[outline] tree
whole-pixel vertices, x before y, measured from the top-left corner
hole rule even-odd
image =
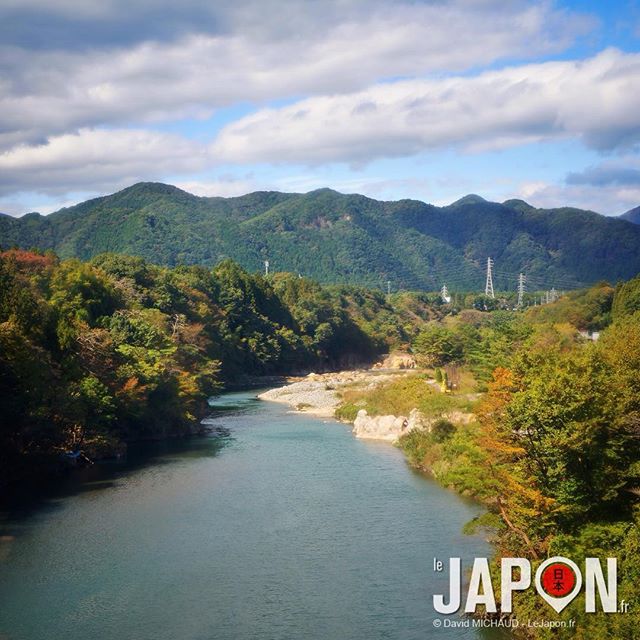
[[[460,336],[444,326],[433,323],[431,323],[419,333],[412,345],[412,349],[421,363],[425,366],[438,367],[448,363],[460,360],[463,355],[463,343]]]
[[[518,387],[513,373],[508,369],[496,368],[487,395],[477,412],[480,425],[479,442],[481,449],[487,453],[482,462],[487,484],[485,498],[491,509],[499,515],[505,527],[501,542],[512,551],[522,551],[536,558],[544,553],[546,537],[551,529],[554,521],[554,500],[543,492],[542,488],[532,475],[526,462],[526,451],[508,422],[509,410]]]

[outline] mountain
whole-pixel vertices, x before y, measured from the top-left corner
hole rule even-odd
[[[487,256],[495,261],[494,286],[514,290],[518,273],[526,273],[529,290],[554,287],[564,289],[604,279],[614,282],[640,273],[640,227],[626,221],[572,208],[537,209],[518,199],[498,204],[471,194],[444,208],[413,200],[379,201],[360,195],[345,195],[326,188],[306,193],[257,192],[234,198],[197,197],[168,184],[140,183],[109,196],[93,199],[45,216],[29,214],[19,218],[0,216],[0,247],[52,249],[62,257],[89,258],[104,251],[139,255],[161,264],[214,264],[229,256],[250,270],[260,270],[268,258],[271,269],[298,272],[325,282],[349,283],[396,288],[439,289],[445,281],[451,290],[483,288]]]
[[[640,206],[634,208],[619,216],[620,219],[625,220],[631,222],[635,224],[640,224]]]

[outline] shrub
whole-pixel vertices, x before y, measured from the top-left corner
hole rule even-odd
[[[436,442],[441,443],[450,438],[456,430],[456,428],[450,421],[443,419],[438,419],[433,425],[431,431],[431,437]]]

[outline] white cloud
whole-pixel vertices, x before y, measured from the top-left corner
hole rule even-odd
[[[489,200],[502,201],[513,198],[522,199],[535,207],[546,208],[571,207],[594,211],[607,216],[616,216],[640,205],[640,156],[628,154],[607,156],[600,162],[575,171],[568,172],[564,178],[560,177],[557,181],[546,179],[515,180],[511,178],[491,181],[491,188],[488,193],[485,184],[478,184],[475,191]],[[461,193],[461,184],[456,184],[454,193]]]
[[[422,177],[413,177],[409,176],[402,178],[385,177],[381,175],[374,175],[370,176],[356,173],[338,178],[330,178],[321,173],[308,173],[310,174],[295,175],[277,179],[274,183],[276,190],[288,192],[299,192],[303,193],[329,186],[333,189],[342,193],[364,195],[376,199],[383,199],[395,200],[403,198],[424,199],[428,200],[431,190],[431,181]]]
[[[542,181],[525,183],[519,186],[516,197],[521,197],[539,207],[573,206],[593,210],[606,215],[618,215],[640,204],[640,158],[633,155],[625,155],[613,158],[608,158],[598,164],[590,166],[580,171],[570,172],[563,182],[555,184]]]
[[[534,206],[542,208],[552,208],[570,206],[595,211],[604,215],[618,215],[640,204],[640,186],[624,186],[612,185],[606,186],[559,184],[542,182],[523,183],[507,197],[522,198]]]
[[[195,180],[179,181],[175,182],[175,186],[197,196],[206,197],[231,197],[240,196],[252,192],[260,190],[266,190],[270,188],[262,183],[255,182],[249,179],[230,177],[224,178],[216,178],[205,180]]]
[[[34,146],[18,146],[0,155],[0,194],[31,191],[49,194],[60,194],[84,190],[97,191],[125,186],[139,180],[159,179],[169,174],[190,172],[202,169],[206,162],[206,150],[199,144],[174,135],[144,130],[99,130],[83,129],[75,134],[68,134],[52,137],[46,144]]]
[[[0,194],[36,192],[60,195],[78,191],[109,192],[139,180],[177,180],[180,187],[202,195],[236,195],[258,189],[306,190],[329,184],[341,190],[362,192],[379,198],[415,194],[429,200],[434,192],[426,181],[420,184],[385,177],[337,178],[331,172],[290,178],[216,177],[209,180],[183,177],[211,170],[224,162],[317,165],[343,161],[363,164],[377,157],[404,156],[430,149],[454,146],[467,150],[567,137],[578,138],[597,148],[625,148],[637,142],[640,129],[640,55],[609,50],[589,60],[578,62],[554,62],[510,68],[478,75],[380,84],[357,93],[310,98],[280,109],[265,109],[226,126],[212,145],[175,135],[142,129],[81,129],[78,133],[53,136],[42,145],[18,145],[0,155]],[[515,195],[533,193],[538,203],[558,206],[566,202],[611,213],[636,204],[640,165],[633,154],[569,175],[565,186],[544,185]]]
[[[470,77],[404,81],[381,84],[357,93],[309,98],[283,108],[261,110],[226,126],[213,145],[214,156],[237,162],[272,162],[317,164],[342,161],[358,164],[382,157],[407,156],[424,150],[456,146],[472,152],[561,138],[579,138],[588,146],[601,150],[629,147],[640,141],[640,54],[624,54],[611,49],[585,61],[552,62],[514,67]]]
[[[640,55],[608,51],[585,62],[550,62],[481,73],[482,68],[509,60],[531,60],[562,51],[597,24],[593,18],[562,9],[552,0],[447,0],[235,0],[231,3],[206,0],[27,0],[0,0],[0,195],[10,213],[19,210],[24,198],[47,193],[58,203],[73,193],[106,193],[139,180],[170,180],[196,194],[229,196],[264,188],[304,190],[329,184],[341,190],[362,192],[378,198],[417,194],[427,200],[439,185],[422,177],[336,177],[335,166],[320,175],[269,178],[218,176],[208,179],[187,176],[219,169],[226,162],[314,166],[343,161],[359,167],[376,158],[403,157],[433,149],[452,147],[474,152],[551,139],[578,138],[597,150],[625,149],[637,143],[640,136]],[[624,168],[624,161],[609,162],[568,177],[566,185],[525,185],[536,202],[557,205],[567,202],[610,212],[638,204],[636,176],[640,168]],[[207,118],[219,107],[258,107],[275,102],[295,101],[287,107],[260,110],[225,127],[217,139],[196,141],[147,129],[159,122],[188,117]],[[306,169],[286,167],[266,174],[278,176]]]
[[[32,142],[81,128],[209,114],[212,109],[245,101],[250,102],[353,91],[383,79],[472,69],[510,56],[529,57],[561,50],[593,25],[589,18],[555,9],[550,3],[455,0],[446,3],[378,0],[329,0],[317,3],[295,0],[274,2],[245,0],[228,7],[219,3],[188,2],[183,13],[195,19],[203,10],[209,17],[185,32],[176,29],[171,38],[145,39],[145,27],[154,3],[113,1],[83,5],[82,19],[96,18],[96,23],[73,23],[79,16],[70,11],[73,4],[66,0],[54,3],[31,0],[27,8],[33,13],[38,8],[64,18],[76,29],[68,37],[69,47],[46,48],[46,32],[36,48],[5,45],[0,51],[0,144],[7,148],[19,142]],[[139,41],[92,48],[91,29],[115,24],[128,18],[127,31],[140,19]],[[164,1],[156,7],[156,18],[173,6]],[[5,12],[18,6],[16,2],[5,3]],[[76,39],[84,46],[72,46]]]

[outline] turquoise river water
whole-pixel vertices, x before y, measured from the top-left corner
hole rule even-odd
[[[355,440],[346,425],[288,412],[284,406],[254,400],[255,392],[241,392],[219,398],[208,421],[215,430],[210,436],[131,450],[126,462],[98,465],[78,474],[37,504],[4,515],[0,523],[0,640],[416,640],[490,637],[474,629],[434,628],[433,593],[448,593],[448,577],[433,571],[433,557],[462,556],[465,567],[473,557],[492,553],[482,538],[462,535],[461,528],[480,508],[408,468],[401,451],[387,444]]]

